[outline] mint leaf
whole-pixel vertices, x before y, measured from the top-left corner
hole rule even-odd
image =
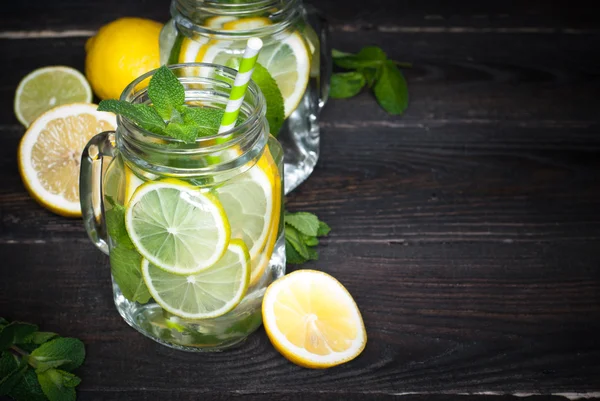
[[[302,234],[301,233],[301,237],[306,246],[310,247],[315,246],[319,244],[319,241],[317,237],[315,236],[309,236]]]
[[[3,329],[0,332],[0,351],[7,349],[12,345],[23,341],[24,339],[38,330],[38,327],[35,325],[19,322],[13,322],[1,328]]]
[[[176,122],[172,122],[168,124],[168,125],[164,133],[170,136],[181,140],[187,143],[193,143],[197,137],[199,132],[200,131],[198,127],[192,124],[180,123]]]
[[[22,343],[27,343],[25,344],[32,343],[38,345],[42,344],[58,336],[58,334],[50,332],[36,332],[32,334],[23,339]]]
[[[5,319],[1,317],[0,318],[0,329],[4,326],[9,324],[9,322]]]
[[[329,233],[331,229],[325,222],[319,221],[319,227],[317,233],[317,235],[318,237],[325,236]]]
[[[217,134],[225,110],[205,107],[187,107],[183,113],[183,117],[186,124],[194,124],[198,129],[198,136],[208,136]]]
[[[26,362],[21,360],[20,363],[16,364],[18,366],[15,367],[2,377],[0,377],[0,395],[7,395],[22,378],[25,372],[29,366]],[[2,358],[4,359],[4,355]],[[1,363],[5,363],[4,361]]]
[[[265,98],[266,102],[266,118],[269,124],[269,132],[275,137],[277,137],[283,125],[285,118],[284,101],[279,87],[274,79],[266,68],[258,63],[255,66],[252,79],[259,87]]]
[[[372,88],[376,80],[377,76],[378,70],[374,68],[361,68],[363,69],[359,69],[359,70],[363,75],[369,88]]]
[[[0,355],[0,378],[7,376],[10,372],[17,368],[19,364],[17,359],[14,355],[7,351],[3,351]]]
[[[337,66],[348,69],[356,69],[368,67],[377,67],[383,64],[387,60],[387,56],[380,47],[369,46],[364,48],[355,55],[336,51],[332,52],[334,62]]]
[[[121,290],[123,294],[129,301],[136,302],[143,304],[148,302],[151,296],[143,280],[141,269],[141,258],[137,251],[119,246],[111,250],[110,255],[111,272],[115,281]]]
[[[305,263],[308,259],[303,257],[299,254],[291,243],[286,239],[286,262],[290,264],[301,264]]]
[[[98,111],[106,111],[121,115],[131,120],[142,128],[157,134],[162,134],[163,131],[166,125],[162,118],[158,114],[155,109],[148,105],[144,104],[137,104],[135,105],[125,101],[113,100],[102,100],[98,107]]]
[[[76,401],[76,395],[73,383],[76,381],[70,377],[68,373],[57,369],[50,369],[48,370],[37,374],[39,382],[44,394],[45,394],[49,401]]]
[[[308,248],[309,256],[309,260],[318,260],[318,253],[312,248]]]
[[[334,73],[331,77],[331,83],[329,96],[339,99],[352,97],[358,94],[365,85],[366,81],[365,76],[360,72],[348,72],[344,73]]]
[[[109,236],[111,237],[114,243],[118,244],[119,247],[125,247],[130,249],[134,249],[134,246],[127,232],[125,224],[125,207],[112,201],[113,208],[107,209],[105,213],[105,219]],[[110,204],[109,196],[107,200]]]
[[[74,338],[58,338],[43,344],[38,348],[33,351],[30,355],[30,363],[35,366],[37,371],[41,373],[51,368],[61,366],[66,370],[73,370],[80,366],[85,357],[85,351],[83,343],[79,340]]]
[[[17,401],[48,401],[40,386],[36,373],[31,369],[27,369],[23,375],[21,380],[16,384],[8,394],[12,398]]]
[[[305,212],[290,213],[286,212],[284,218],[285,224],[289,224],[303,234],[307,236],[317,236],[318,231],[319,227],[319,222],[318,217],[311,213]]]
[[[290,244],[297,252],[301,257],[305,259],[309,259],[310,255],[307,248],[305,244],[302,240],[298,231],[292,226],[286,225],[284,229],[285,234],[286,244]]]
[[[160,117],[165,120],[171,120],[173,112],[185,103],[185,91],[184,87],[170,69],[163,65],[155,72],[150,80],[148,88],[148,95]]]
[[[378,102],[388,113],[395,115],[400,115],[405,111],[408,105],[408,93],[407,84],[403,75],[394,62],[388,60],[383,66],[378,78],[374,86],[374,92]]]

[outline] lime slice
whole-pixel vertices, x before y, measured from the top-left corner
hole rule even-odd
[[[162,308],[171,313],[182,318],[199,319],[216,317],[225,314],[237,306],[246,293],[250,277],[250,267],[248,251],[244,243],[240,240],[232,240],[222,258],[214,265],[208,269],[196,274],[184,275],[172,274],[154,266],[144,259],[142,263],[142,275],[150,293],[154,299]]]
[[[180,274],[195,274],[213,265],[223,256],[230,239],[230,226],[225,212],[218,199],[210,193],[203,193],[197,188],[174,179],[168,179],[160,181],[150,182],[139,186],[127,205],[125,220],[127,231],[133,243],[142,256],[153,264],[171,273]]]
[[[258,62],[268,70],[277,83],[283,97],[286,118],[295,110],[305,93],[309,80],[311,60],[308,44],[298,32],[288,34],[282,34],[273,41],[265,45],[258,56]],[[242,56],[243,49],[232,49],[232,41],[202,40],[194,44],[191,43],[182,48],[180,62],[202,62],[228,65],[229,59]],[[243,18],[223,24],[222,29],[226,31],[241,31],[260,28],[272,24],[268,18],[254,17],[252,18]]]
[[[14,111],[18,120],[27,127],[38,117],[45,112],[59,105],[75,103],[89,103],[92,99],[92,92],[89,84],[83,75],[78,71],[70,67],[56,66],[51,66],[35,70],[23,78],[17,88],[14,101]]]

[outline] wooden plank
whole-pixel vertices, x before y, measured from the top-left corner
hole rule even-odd
[[[280,401],[337,401],[342,399],[346,401],[384,401],[400,399],[404,401],[522,401],[524,396],[529,401],[564,401],[585,396],[586,399],[594,399],[589,394],[569,393],[558,395],[531,395],[527,394],[505,395],[501,393],[495,394],[486,394],[460,395],[452,393],[446,394],[433,394],[429,393],[419,394],[389,394],[375,393],[371,394],[359,393],[328,392],[276,393],[270,392],[255,393],[205,392],[191,390],[184,392],[177,392],[177,401],[195,401],[200,398],[206,401],[227,401],[231,400],[254,401],[262,401],[269,399]],[[78,400],[84,401],[88,400],[125,401],[154,401],[173,394],[172,390],[153,389],[152,391],[141,391],[131,390],[113,391],[109,390],[99,391],[79,391]]]
[[[313,175],[288,198],[289,210],[308,210],[316,213],[333,227],[330,242],[371,241],[416,243],[433,241],[458,242],[504,242],[555,241],[600,238],[600,213],[598,209],[600,162],[596,156],[600,148],[599,126],[583,127],[525,127],[506,124],[473,124],[455,123],[397,128],[364,126],[344,126],[344,122],[328,122],[323,129],[321,158]],[[0,242],[20,242],[74,240],[87,241],[81,221],[56,216],[38,206],[26,193],[17,170],[16,151],[21,129],[1,131],[0,140],[1,179],[4,184],[0,191]]]
[[[351,100],[332,100],[326,107],[323,118],[337,123],[354,121],[397,122],[454,119],[469,121],[490,120],[508,120],[546,123],[559,120],[579,122],[596,120],[595,102],[600,88],[600,54],[593,50],[600,47],[600,35],[558,35],[554,36],[534,35],[454,35],[359,32],[348,32],[333,35],[333,46],[348,51],[358,51],[363,45],[380,45],[393,59],[414,62],[414,68],[405,71],[409,84],[411,103],[404,117],[390,117],[376,104],[371,94],[366,92]],[[5,124],[18,124],[13,114],[12,101],[16,84],[22,77],[35,68],[47,65],[69,65],[83,71],[85,54],[84,49],[85,38],[65,38],[54,40],[47,39],[31,40],[0,40],[0,45],[11,68],[5,72],[7,82],[14,83],[0,87],[0,123]]]
[[[44,329],[82,338],[86,345],[87,359],[80,371],[83,381],[81,392],[122,399],[139,392],[135,399],[148,399],[158,392],[171,391],[184,397],[204,393],[227,395],[281,393],[291,396],[319,394],[325,399],[352,393],[389,394],[404,393],[476,393],[480,392],[527,393],[593,392],[598,390],[600,347],[597,333],[600,328],[600,271],[595,268],[600,260],[600,251],[595,242],[582,240],[553,243],[524,243],[502,244],[475,243],[367,244],[343,243],[327,244],[320,248],[321,260],[302,267],[321,269],[336,276],[353,295],[363,314],[370,341],[362,356],[347,364],[326,371],[302,369],[289,363],[272,348],[262,329],[242,346],[227,352],[196,355],[172,350],[146,339],[124,323],[113,306],[107,258],[87,243],[1,244],[0,251],[4,261],[1,268],[0,309],[5,317],[37,322]]]
[[[337,29],[365,30],[374,29],[431,28],[446,27],[461,28],[475,28],[476,30],[516,28],[521,32],[540,33],[564,28],[581,29],[596,29],[597,25],[592,13],[587,12],[587,4],[581,0],[570,1],[486,2],[470,0],[452,4],[441,0],[403,0],[375,0],[366,5],[361,1],[330,0],[325,2],[313,1],[306,2],[316,6],[329,18]],[[82,2],[74,0],[59,0],[49,4],[41,0],[22,3],[12,3],[5,8],[0,16],[0,21],[3,31],[86,30],[95,30],[103,24],[123,16],[135,16],[154,19],[163,22],[169,18],[169,2],[164,0],[146,0],[142,2],[126,2],[115,0],[107,0],[103,2]]]

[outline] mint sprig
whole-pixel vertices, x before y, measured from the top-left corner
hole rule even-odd
[[[163,65],[152,75],[148,87],[148,96],[151,104],[132,104],[126,101],[114,100],[104,100],[100,102],[98,110],[118,114],[132,121],[144,129],[156,134],[176,138],[188,143],[193,143],[198,137],[214,135],[218,130],[224,110],[213,108],[203,108],[191,107],[185,104],[185,89],[172,70]],[[267,98],[267,109],[266,116],[273,134],[277,135],[284,121],[283,100],[281,93],[275,81],[264,67],[257,65],[253,77]],[[241,115],[237,122],[241,122]]]
[[[330,227],[325,223],[319,220],[316,215],[306,212],[291,213],[286,211],[284,217],[285,224],[284,229],[286,244],[286,255],[287,263],[294,264],[301,264],[311,260],[318,260],[318,254],[315,248],[319,243],[318,237],[325,236],[330,232]]]
[[[39,331],[36,325],[16,321],[10,322],[0,317],[0,396],[8,396],[18,401],[74,401],[76,397],[75,388],[81,381],[72,371],[76,369],[83,363],[85,356],[84,344],[79,339],[59,337],[56,333]]]
[[[330,97],[339,99],[352,97],[358,94],[366,86],[372,88],[379,105],[391,115],[402,115],[407,108],[409,98],[406,80],[398,67],[410,67],[410,63],[401,63],[390,60],[381,48],[373,46],[363,47],[357,54],[348,53],[333,49],[332,54],[334,63],[338,67],[354,71],[338,73],[334,73],[331,78]]]

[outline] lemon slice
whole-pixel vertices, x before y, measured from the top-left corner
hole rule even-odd
[[[124,165],[124,172],[125,186],[124,184],[125,190],[124,205],[126,206],[137,188],[146,182],[140,178],[126,165]]]
[[[237,20],[237,17],[231,16],[212,16],[214,17],[210,17],[204,22],[204,26],[214,29],[218,29],[223,27],[223,24],[233,21]]]
[[[139,253],[152,264],[171,273],[180,274],[195,274],[215,264],[223,255],[229,243],[231,231],[226,214],[218,199],[210,193],[203,193],[197,188],[173,179],[144,183],[135,191],[126,208],[125,221],[128,234]]]
[[[61,66],[51,66],[34,70],[22,79],[17,88],[14,100],[14,110],[17,118],[24,126],[28,126],[43,113],[56,106],[75,103],[89,103],[92,99],[92,93],[90,85],[82,74],[73,68]]]
[[[147,287],[154,300],[165,310],[179,317],[193,319],[200,319],[218,317],[228,312],[237,306],[247,291],[250,274],[250,268],[248,251],[244,243],[239,240],[232,240],[223,256],[215,265],[197,274],[183,275],[172,274],[154,266],[144,259],[142,263],[142,274]]]
[[[60,215],[71,217],[81,217],[81,210],[79,198],[79,175],[81,156],[83,150],[88,141],[96,134],[117,128],[115,114],[97,111],[97,105],[85,103],[58,106],[36,119],[26,132],[21,141],[18,152],[18,161],[20,174],[27,189],[34,199],[43,206]]]
[[[276,164],[268,148],[267,148],[258,163],[258,167],[269,176],[272,177],[272,188],[274,203],[273,217],[269,229],[269,234],[265,246],[259,255],[255,255],[251,262],[252,270],[251,281],[250,286],[255,285],[262,276],[270,261],[277,238],[281,213],[281,200],[282,196],[281,191],[281,178]]]
[[[271,42],[266,44],[259,54],[258,62],[268,70],[277,83],[284,99],[285,115],[286,119],[295,110],[304,95],[308,85],[311,66],[310,54],[307,43],[298,32],[286,35],[282,34]],[[204,37],[192,44],[184,41],[182,48],[180,62],[201,62],[227,65],[231,58],[241,58],[244,49],[231,49],[232,42],[215,40],[209,41]],[[268,18],[258,17],[242,18],[224,23],[222,29],[228,31],[240,31],[256,29],[272,24]]]
[[[326,368],[341,364],[357,357],[364,349],[367,339],[363,321],[359,310],[352,297],[341,283],[326,273],[310,270],[299,270],[281,278],[268,287],[263,300],[262,312],[264,325],[269,338],[277,350],[289,360],[301,366],[311,368]]]
[[[251,260],[253,261],[252,279],[253,283],[261,273],[257,268],[261,252],[265,251],[265,246],[275,224],[279,222],[281,202],[281,180],[276,167],[265,158],[270,158],[270,153],[266,150],[260,161],[246,172],[230,180],[215,191],[227,215],[231,230],[231,237],[243,240],[248,247]]]

